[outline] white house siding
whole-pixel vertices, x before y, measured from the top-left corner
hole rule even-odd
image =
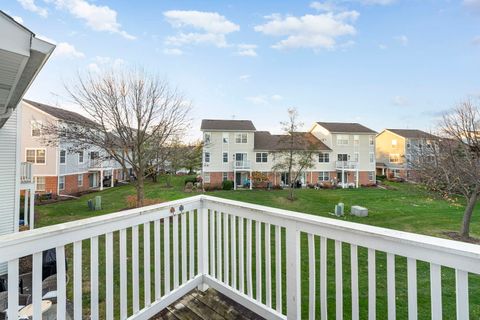
[[[11,233],[15,231],[18,226],[14,223],[18,218],[19,185],[17,179],[17,173],[19,164],[17,150],[17,130],[18,108],[0,130],[0,217],[0,235]],[[0,264],[0,274],[6,274],[6,265]]]

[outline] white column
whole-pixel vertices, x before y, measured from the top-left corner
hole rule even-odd
[[[33,229],[34,227],[34,205],[35,191],[34,186],[32,190],[31,188],[29,191],[30,200],[29,211],[29,223],[30,229]]]
[[[112,169],[111,172],[111,187],[114,187],[114,169]]]
[[[100,191],[104,190],[103,189],[103,169],[100,169],[100,182],[99,180],[100,184]]]
[[[25,189],[24,192],[24,226],[29,225],[28,207],[29,189]]]
[[[249,184],[250,190],[252,190],[253,182],[252,171],[250,171],[249,174],[250,175],[249,178],[250,183]]]
[[[356,188],[360,187],[359,186],[359,171],[357,168],[356,173]]]
[[[237,190],[237,186],[236,175],[236,170],[234,170],[234,175],[233,179],[234,183],[234,190]]]
[[[342,188],[345,188],[345,182],[346,178],[345,173],[345,171],[342,167]]]

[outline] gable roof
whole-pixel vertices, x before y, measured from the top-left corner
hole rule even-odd
[[[289,148],[288,144],[285,140],[287,137],[287,135],[273,135],[269,132],[265,131],[256,131],[254,137],[254,149],[257,150],[274,151],[278,151],[285,150]],[[298,132],[296,139],[296,150],[307,150],[313,147],[317,150],[326,151],[332,150],[321,141],[312,134],[308,132]]]
[[[61,108],[55,107],[37,102],[26,99],[22,99],[27,103],[40,110],[60,120],[68,122],[80,123],[84,122],[93,125],[97,125],[95,122],[75,112],[66,110]]]
[[[319,125],[323,127],[329,131],[333,133],[372,133],[376,134],[377,133],[373,130],[362,125],[358,123],[350,123],[330,122],[315,122]]]
[[[405,138],[416,138],[437,139],[438,137],[429,133],[416,129],[385,129],[398,135]]]
[[[201,125],[201,130],[215,130],[238,131],[255,131],[256,129],[251,120],[223,120],[207,119],[203,119]]]

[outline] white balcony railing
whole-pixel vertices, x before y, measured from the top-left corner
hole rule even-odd
[[[336,168],[340,170],[354,170],[358,168],[358,162],[356,161],[336,161]]]
[[[251,161],[247,160],[242,160],[240,161],[236,160],[238,161],[234,161],[234,169],[251,169]]]
[[[20,169],[20,182],[23,183],[31,183],[33,182],[32,171],[32,164],[27,162],[21,162]]]
[[[204,289],[210,286],[267,319],[300,319],[303,305],[303,318],[326,318],[328,310],[341,320],[345,309],[351,310],[352,319],[363,317],[375,318],[377,305],[388,311],[382,318],[395,319],[399,307],[405,313],[408,305],[408,319],[416,319],[420,309],[432,313],[432,319],[442,319],[442,306],[450,305],[451,298],[442,304],[442,297],[456,297],[456,303],[445,317],[461,319],[478,318],[480,312],[477,307],[469,309],[469,283],[478,289],[480,269],[480,246],[476,245],[342,221],[262,206],[201,195],[185,199],[47,227],[0,237],[0,263],[8,262],[8,319],[18,319],[19,258],[33,254],[33,302],[34,318],[41,318],[42,284],[42,251],[56,247],[57,275],[57,319],[65,319],[67,299],[73,302],[74,319],[85,317],[113,319],[118,313],[122,319],[148,319],[194,288]],[[446,269],[454,269],[455,276],[442,277]],[[326,296],[333,290],[332,283],[335,288],[333,299]],[[478,305],[476,293],[470,301]],[[350,299],[344,299],[343,295],[348,289]],[[139,301],[141,290],[145,301]],[[81,275],[84,270],[89,270],[89,275]],[[334,267],[334,275],[326,270]],[[64,257],[69,257],[67,269]],[[100,285],[106,289],[99,294]],[[119,289],[114,289],[115,283],[119,283]],[[143,260],[143,268],[138,267]]]

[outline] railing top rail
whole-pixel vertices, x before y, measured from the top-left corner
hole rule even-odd
[[[278,221],[283,221],[282,227],[294,223],[300,231],[316,233],[315,232],[321,233],[329,230],[328,235],[332,235],[333,240],[336,236],[341,240],[348,242],[350,236],[358,240],[358,235],[365,239],[370,238],[369,242],[373,247],[384,248],[395,243],[400,247],[409,248],[417,247],[430,252],[431,257],[438,253],[444,253],[461,257],[465,257],[474,260],[478,266],[468,271],[480,273],[480,245],[473,244],[430,236],[401,231],[335,219],[323,217],[281,209],[204,195],[202,198],[213,203],[246,209],[254,212],[261,213],[268,216],[276,217]],[[397,248],[393,247],[388,252],[400,252],[405,256],[421,256],[421,254],[405,251],[401,251]],[[423,260],[428,261],[430,260],[428,256],[423,256]]]

